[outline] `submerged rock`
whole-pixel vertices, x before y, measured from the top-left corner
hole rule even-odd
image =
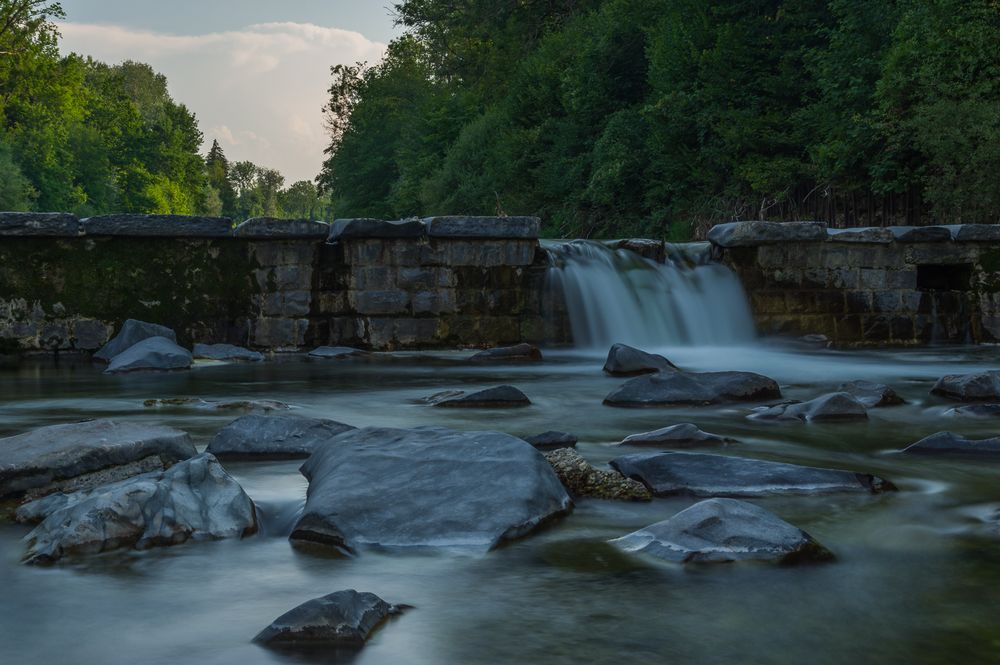
[[[844,392],[837,392],[821,396],[807,402],[787,403],[764,408],[749,415],[748,419],[764,421],[793,421],[818,422],[864,420],[868,419],[867,410],[861,402],[848,393]]]
[[[621,441],[619,445],[654,446],[681,447],[696,447],[710,445],[723,445],[737,442],[734,439],[706,432],[691,423],[681,423],[652,431],[630,435]]]
[[[838,391],[848,393],[858,400],[867,408],[873,408],[898,405],[906,403],[889,385],[861,380],[844,383],[839,386]]]
[[[433,406],[445,408],[506,408],[527,406],[531,404],[529,398],[521,391],[514,386],[503,385],[470,393],[462,391],[446,391],[427,398],[427,402]]]
[[[646,352],[624,344],[615,344],[610,348],[603,371],[614,376],[629,376],[666,371],[678,371],[677,367],[663,356]]]
[[[694,373],[674,371],[667,371],[638,377],[627,382],[606,397],[603,404],[620,407],[649,407],[682,404],[706,405],[715,403],[757,401],[776,398],[782,396],[777,382],[765,376],[748,372],[722,372]]]
[[[76,489],[90,487],[97,483],[120,479],[153,468],[162,468],[194,456],[197,452],[187,433],[173,428],[107,420],[96,420],[85,422],[47,426],[23,434],[0,439],[0,497],[21,495],[27,492],[41,494],[67,487]]]
[[[305,508],[290,537],[293,542],[325,545],[351,554],[367,547],[410,548],[457,548],[485,552],[506,541],[525,536],[545,522],[569,512],[573,504],[554,471],[539,452],[520,439],[496,432],[461,432],[440,428],[395,429],[365,428],[341,434],[313,454],[300,469],[310,482]]]
[[[155,337],[164,337],[176,344],[176,335],[174,331],[164,326],[131,319],[126,320],[118,334],[110,340],[107,344],[94,354],[94,359],[109,362],[115,357],[141,341]]]
[[[191,397],[149,399],[144,401],[143,405],[147,408],[189,408],[219,410],[265,411],[286,410],[291,408],[288,404],[275,400],[249,400],[215,401]]]
[[[369,634],[391,615],[400,613],[405,606],[393,606],[374,594],[366,592],[360,593],[352,589],[336,592],[306,602],[279,617],[252,639],[256,643],[277,647],[284,646],[288,647],[318,645],[349,648],[359,648],[363,646]]]
[[[659,452],[626,455],[612,460],[609,464],[624,475],[641,481],[657,496],[685,495],[742,497],[787,494],[816,494],[834,492],[863,492],[878,493],[896,489],[889,481],[868,474],[721,455],[681,452]]]
[[[229,344],[209,344],[195,343],[193,350],[193,357],[199,359],[206,359],[224,361],[239,361],[258,362],[264,360],[264,354],[241,347]]]
[[[168,371],[189,369],[193,363],[193,358],[190,352],[165,337],[151,337],[132,346],[112,359],[105,371],[106,374],[126,373],[137,371]]]
[[[561,448],[574,448],[578,442],[578,438],[574,434],[556,431],[548,431],[540,434],[523,437],[524,440],[539,450],[553,450]]]
[[[955,407],[945,412],[945,415],[954,416],[961,416],[983,418],[989,418],[1000,417],[1000,404],[994,403],[981,403],[977,404],[972,404]]]
[[[961,375],[947,375],[938,380],[932,389],[930,393],[950,399],[967,402],[1000,400],[1000,369]]]
[[[600,470],[594,467],[577,452],[568,448],[562,448],[545,454],[546,458],[552,466],[564,486],[575,496],[626,501],[648,501],[652,499],[651,493],[642,483],[626,477],[615,471]]]
[[[537,362],[542,361],[543,357],[539,348],[530,344],[523,343],[508,347],[498,347],[478,352],[471,357],[469,361],[480,362]]]
[[[356,428],[333,420],[286,415],[260,415],[252,414],[237,419],[218,432],[207,447],[207,451],[220,459],[288,459],[307,458],[318,448],[328,443],[338,435]]]
[[[952,432],[938,432],[919,441],[904,449],[903,453],[914,454],[967,456],[981,458],[1000,458],[1000,437],[974,440]]]
[[[17,513],[18,520],[24,522],[42,521],[25,539],[29,545],[23,560],[28,563],[43,563],[55,561],[66,555],[93,553],[127,547],[139,549],[181,543],[191,539],[212,539],[244,536],[256,532],[257,524],[254,505],[236,481],[230,477],[211,454],[201,454],[163,471],[145,474],[111,484],[70,494],[55,494],[22,506]]]
[[[350,347],[340,347],[322,346],[316,348],[309,352],[309,357],[327,359],[343,359],[353,357],[365,356],[370,355],[365,351]]]
[[[610,542],[625,552],[643,554],[674,562],[727,562],[753,560],[790,563],[831,560],[833,554],[808,534],[761,507],[735,499],[717,498],[702,501],[661,522],[651,525]]]

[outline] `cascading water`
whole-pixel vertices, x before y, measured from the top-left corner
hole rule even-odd
[[[624,249],[613,249],[599,242],[575,240],[571,241],[547,241],[543,245],[551,258],[546,287],[550,302],[563,303],[569,320],[574,346],[606,349],[615,342],[650,348],[679,345],[727,345],[751,341],[755,335],[753,320],[744,290],[737,276],[727,267],[709,260],[708,247],[704,243],[670,246],[666,263],[661,264]]]

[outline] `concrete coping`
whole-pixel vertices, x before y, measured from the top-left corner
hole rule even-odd
[[[423,237],[426,231],[424,223],[418,219],[411,219],[392,221],[370,218],[357,218],[353,219],[339,219],[334,221],[330,228],[328,239],[330,243],[344,239],[375,239],[416,238]]]
[[[980,224],[872,227],[857,227],[838,229],[828,228],[824,222],[775,222],[749,221],[718,224],[709,231],[708,240],[714,245],[722,248],[753,247],[771,244],[814,242],[873,244],[887,245],[894,243],[906,244],[958,242],[991,242],[1000,243],[1000,224]]]
[[[437,216],[424,218],[428,236],[434,238],[472,238],[495,239],[538,239],[540,232],[540,218],[528,216]]]
[[[86,236],[155,237],[220,238],[232,236],[233,222],[230,218],[170,215],[118,214],[90,217],[81,221]]]
[[[66,213],[5,212],[0,212],[0,237],[76,237],[82,235],[82,227],[77,216]]]
[[[270,217],[249,218],[237,226],[232,232],[235,237],[249,239],[312,239],[319,240],[326,239],[330,233],[330,225],[324,222],[301,219],[281,219]]]
[[[709,231],[708,240],[714,245],[724,248],[749,247],[772,244],[827,241],[827,224],[820,222],[789,222],[743,221],[718,224]]]

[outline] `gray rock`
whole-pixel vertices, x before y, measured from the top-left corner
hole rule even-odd
[[[864,420],[868,419],[867,410],[861,402],[849,393],[843,392],[837,392],[824,395],[806,402],[786,403],[763,408],[747,416],[750,420],[769,421],[786,421],[819,422]]]
[[[81,224],[75,215],[65,213],[5,212],[0,212],[0,237],[75,237],[81,235]]]
[[[293,542],[325,545],[350,553],[366,547],[412,548],[454,548],[485,552],[506,541],[525,536],[544,523],[569,512],[573,504],[554,472],[541,454],[521,439],[495,432],[461,432],[440,428],[395,429],[366,428],[341,434],[311,456],[301,469],[310,482],[305,509],[291,536]]]
[[[562,483],[574,496],[614,500],[635,501],[650,501],[653,495],[642,483],[626,477],[615,471],[597,469],[588,462],[577,452],[569,448],[562,448],[545,453],[545,457],[551,465]]]
[[[853,396],[867,408],[873,408],[898,405],[905,403],[903,399],[888,385],[861,380],[841,384],[838,388],[838,392],[845,392]]]
[[[993,418],[1000,417],[1000,404],[994,403],[975,403],[952,408],[945,412],[945,415],[952,416],[972,417],[981,418]]]
[[[208,445],[207,451],[220,459],[248,459],[252,460],[308,458],[316,449],[329,443],[336,436],[356,428],[333,420],[286,415],[262,415],[250,414],[237,419],[219,431]]]
[[[609,542],[625,552],[649,555],[668,561],[689,563],[698,562],[771,561],[785,564],[809,561],[825,561],[833,558],[833,554],[807,533],[781,519],[769,511],[744,501],[723,498],[703,500],[668,519]]]
[[[532,403],[525,394],[514,386],[504,385],[468,393],[461,391],[448,391],[431,396],[426,400],[433,406],[443,408],[504,408],[528,406]]]
[[[422,221],[426,224],[428,236],[434,238],[488,238],[511,239],[538,239],[540,230],[540,220],[536,217],[487,217],[465,216],[442,216],[426,218]]]
[[[149,323],[132,319],[127,319],[118,334],[94,355],[95,359],[106,362],[138,343],[146,339],[154,337],[164,337],[176,343],[176,335],[173,330],[161,325]]]
[[[748,247],[788,242],[825,241],[827,237],[827,224],[819,222],[782,222],[747,221],[718,224],[709,231],[708,240],[714,245],[725,248]]]
[[[304,219],[280,219],[269,217],[250,218],[239,224],[233,231],[234,237],[250,239],[280,239],[284,238],[325,240],[330,235],[330,225],[323,222]]]
[[[659,452],[626,455],[612,460],[610,465],[626,476],[640,480],[657,496],[681,495],[742,497],[787,494],[816,494],[832,492],[867,492],[876,493],[896,489],[892,484],[876,476],[848,471],[819,468],[729,456],[681,452]]]
[[[862,228],[828,229],[829,240],[833,242],[857,243],[870,244],[888,244],[892,243],[895,237],[890,228],[876,227],[864,227]]]
[[[403,607],[391,605],[372,593],[360,593],[352,589],[337,592],[308,601],[279,617],[252,639],[257,643],[276,647],[319,646],[354,649],[362,648],[370,633],[390,616],[402,612]]]
[[[646,352],[624,344],[615,344],[610,348],[603,371],[614,376],[632,376],[663,371],[678,371],[677,367],[663,356]]]
[[[108,341],[109,329],[103,322],[95,320],[78,320],[73,323],[73,329],[74,347],[77,349],[91,351],[98,349]]]
[[[322,346],[316,348],[309,352],[309,357],[323,359],[344,359],[352,357],[360,357],[370,355],[365,351],[351,347],[329,346]]]
[[[919,441],[904,449],[904,453],[910,454],[966,456],[978,458],[1000,458],[1000,437],[975,440],[950,432],[938,432]]]
[[[190,352],[165,337],[151,337],[132,346],[112,359],[104,373],[109,374],[125,373],[137,371],[167,371],[189,369],[194,361]]]
[[[952,239],[952,234],[950,230],[943,226],[927,226],[923,227],[905,226],[893,226],[888,227],[893,234],[897,242],[904,243],[927,243],[950,242]]]
[[[930,393],[954,400],[968,402],[1000,400],[1000,370],[989,371],[959,375],[947,375],[938,380],[932,389]]]
[[[240,486],[210,454],[201,454],[163,471],[140,475],[130,479],[80,492],[52,495],[25,505],[18,512],[18,520],[24,522],[42,521],[25,539],[29,545],[23,560],[28,563],[50,563],[70,554],[87,554],[128,547],[139,549],[182,543],[190,539],[214,539],[246,536],[257,531],[255,506]]]
[[[779,385],[772,379],[758,374],[746,372],[724,372],[694,373],[674,371],[665,371],[638,377],[627,382],[606,397],[603,404],[619,407],[649,407],[679,404],[698,404],[703,405],[728,402],[740,402],[759,401],[781,397]]]
[[[955,236],[956,242],[1000,242],[1000,225],[994,224],[962,224]]]
[[[547,431],[543,433],[524,437],[523,439],[537,449],[542,450],[554,450],[560,448],[574,448],[578,442],[578,438],[575,435],[563,432],[555,431]]]
[[[478,362],[537,362],[542,361],[542,354],[539,348],[531,344],[523,343],[512,346],[493,348],[478,352],[471,357],[469,361]]]
[[[225,401],[205,400],[201,398],[188,397],[149,399],[142,402],[146,408],[189,408],[228,411],[261,411],[265,412],[290,409],[291,407],[286,403],[275,400],[235,400]]]
[[[231,219],[225,218],[194,216],[141,214],[124,213],[97,216],[83,219],[81,223],[86,235],[91,236],[158,237],[180,237],[225,238],[231,237],[233,224]]]
[[[31,491],[55,490],[68,482],[106,469],[128,465],[153,457],[163,467],[194,456],[196,451],[187,433],[173,428],[103,420],[94,421],[47,426],[23,434],[0,439],[0,497],[15,496]]]
[[[719,445],[723,445],[736,442],[735,439],[705,432],[692,423],[682,423],[652,431],[630,435],[621,441],[619,445],[682,447],[695,447]]]
[[[258,362],[264,360],[264,356],[261,352],[252,351],[243,347],[227,344],[211,344],[195,343],[193,350],[193,357],[199,359],[207,359],[223,361],[239,361]]]
[[[633,238],[635,239],[624,239],[614,242],[612,246],[616,249],[624,249],[637,254],[643,257],[659,263],[665,263],[666,259],[666,247],[664,242],[659,240]]]
[[[389,221],[368,218],[359,218],[355,219],[339,219],[334,221],[330,227],[329,242],[345,239],[382,239],[405,238],[418,238],[424,236],[426,232],[425,224],[420,220],[416,219]]]

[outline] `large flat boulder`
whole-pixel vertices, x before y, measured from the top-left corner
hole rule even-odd
[[[150,473],[96,488],[68,494],[54,494],[22,506],[16,515],[20,522],[41,522],[26,538],[28,549],[23,560],[28,563],[49,563],[71,554],[88,554],[123,548],[145,549],[156,546],[179,544],[191,539],[216,539],[249,535],[257,530],[256,511],[252,502],[240,486],[211,454],[201,454],[163,471]]]
[[[163,468],[194,456],[196,452],[188,433],[169,427],[103,420],[46,426],[23,434],[0,439],[0,497],[51,492],[63,487],[82,488],[135,474],[137,469]]]
[[[540,362],[543,358],[540,349],[532,344],[523,343],[507,347],[500,347],[484,350],[477,353],[470,357],[470,361],[479,363],[502,362]]]
[[[788,494],[816,494],[836,492],[859,492],[878,493],[896,489],[891,483],[879,477],[857,472],[820,468],[730,456],[682,452],[659,452],[625,455],[611,461],[610,465],[624,475],[641,481],[657,496],[683,495],[745,497]]]
[[[649,353],[624,344],[614,344],[609,351],[603,371],[613,376],[632,376],[663,371],[678,371],[677,367],[667,359],[661,355]]]
[[[392,615],[400,613],[405,607],[391,605],[373,593],[349,590],[335,592],[306,602],[275,619],[271,624],[254,637],[253,642],[274,647],[325,647],[357,649],[363,646],[370,633]]]
[[[508,239],[538,239],[540,230],[540,221],[537,217],[439,216],[424,219],[428,236],[434,238],[485,238]]]
[[[171,237],[230,238],[232,233],[233,223],[230,218],[195,216],[121,213],[97,216],[83,219],[81,223],[87,236],[159,237]]]
[[[108,362],[113,358],[143,340],[154,337],[164,337],[176,343],[176,335],[174,331],[164,326],[132,319],[127,319],[120,330],[107,344],[94,354],[95,359]]]
[[[1000,371],[996,370],[957,375],[947,375],[940,378],[932,388],[931,393],[953,400],[971,402],[1000,400]]]
[[[648,501],[652,499],[652,494],[642,483],[624,476],[617,472],[597,468],[592,465],[577,452],[569,448],[561,448],[546,453],[545,457],[552,466],[563,485],[575,496],[603,499],[633,501]]]
[[[259,352],[250,350],[236,345],[220,343],[218,344],[210,344],[196,343],[193,348],[193,357],[197,359],[205,359],[223,361],[234,361],[259,362],[264,360],[264,355]]]
[[[341,434],[312,455],[301,468],[309,483],[306,506],[291,535],[292,542],[329,546],[350,554],[369,547],[402,548],[452,548],[485,552],[507,541],[525,536],[544,523],[569,512],[573,504],[553,470],[540,453],[519,438],[496,432],[460,432],[442,428],[393,429],[389,428],[365,428]]]
[[[819,222],[782,222],[744,221],[718,224],[709,231],[708,238],[709,242],[722,248],[749,247],[787,242],[824,241],[827,239],[827,224]]]
[[[376,239],[419,238],[426,233],[425,225],[421,220],[417,219],[390,221],[368,218],[357,218],[353,219],[339,219],[334,221],[330,228],[328,240],[332,242],[339,240],[356,239]]]
[[[74,215],[65,213],[9,212],[0,212],[0,237],[76,237],[80,235],[82,228],[78,218]]]
[[[327,444],[338,435],[356,428],[333,420],[287,415],[268,415],[250,414],[237,419],[222,429],[213,437],[206,450],[220,459],[244,459],[248,460],[308,458],[315,450]]]
[[[904,449],[903,453],[912,454],[949,456],[965,456],[979,458],[1000,459],[1000,437],[974,440],[952,432],[939,432],[918,441]]]
[[[233,235],[238,238],[266,240],[271,239],[279,240],[284,239],[302,239],[325,240],[330,234],[330,225],[323,222],[304,219],[281,219],[270,217],[257,217],[248,219],[237,226],[233,231]]]
[[[604,400],[605,405],[620,407],[650,407],[687,404],[692,405],[704,405],[728,402],[749,402],[766,400],[781,397],[780,388],[774,380],[759,374],[747,372],[720,372],[698,373],[671,371],[665,371],[634,378],[611,393]]]
[[[189,369],[193,363],[193,357],[191,353],[165,337],[151,337],[135,344],[123,352],[113,357],[105,370],[105,374],[116,374],[140,371],[172,371]]]
[[[851,394],[844,392],[837,392],[824,395],[805,402],[786,403],[763,408],[747,416],[750,420],[765,421],[831,422],[867,420],[868,416],[866,407]]]
[[[531,404],[530,399],[521,391],[514,386],[506,385],[494,387],[469,393],[462,391],[447,391],[430,396],[427,400],[432,406],[442,408],[511,408],[527,406]]]
[[[339,360],[354,357],[360,357],[370,355],[365,351],[351,347],[335,346],[319,346],[308,353],[309,357],[319,359],[334,359]]]
[[[691,423],[682,423],[647,432],[630,435],[624,438],[619,445],[670,447],[695,447],[724,445],[737,442],[734,439],[719,435],[706,432]]]
[[[872,381],[859,380],[843,383],[838,387],[838,391],[848,393],[863,404],[867,408],[901,405],[904,401],[890,386]]]
[[[668,561],[688,563],[697,562],[768,561],[785,564],[809,561],[825,561],[833,558],[832,553],[805,532],[759,506],[735,499],[717,498],[702,501],[661,522],[651,525],[610,542],[624,552],[648,555]]]

